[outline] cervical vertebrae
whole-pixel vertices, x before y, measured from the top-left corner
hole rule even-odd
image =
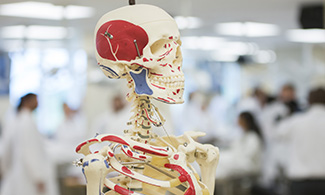
[[[165,194],[169,191],[175,194],[198,195],[213,194],[215,171],[218,163],[219,155],[218,148],[211,145],[203,145],[194,141],[197,137],[205,135],[198,132],[188,132],[181,136],[159,137],[151,131],[151,125],[162,126],[165,121],[158,110],[151,102],[151,97],[166,103],[183,103],[184,79],[182,68],[182,57],[180,49],[181,42],[177,26],[172,17],[158,7],[146,5],[134,5],[120,8],[104,15],[99,21],[95,29],[96,45],[96,56],[99,66],[108,77],[117,79],[125,78],[131,91],[128,95],[128,100],[133,102],[133,115],[130,120],[130,129],[124,131],[124,137],[110,134],[99,135],[82,143],[76,148],[76,152],[86,156],[77,163],[82,167],[87,183],[87,195],[98,195],[98,190],[103,193],[103,186],[107,187],[112,190],[104,194],[106,195],[116,193],[125,195],[130,194]],[[92,144],[107,142],[107,146],[98,151],[89,151]],[[191,165],[195,160],[201,168],[201,179]],[[106,177],[111,172],[118,172],[119,176],[111,177]]]

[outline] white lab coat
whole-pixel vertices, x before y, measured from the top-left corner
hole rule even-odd
[[[72,161],[80,157],[75,151],[75,148],[81,143],[90,137],[86,137],[86,130],[87,126],[85,117],[79,113],[74,114],[71,118],[66,118],[59,126],[56,131],[55,136],[49,146],[51,153],[51,159],[58,164],[67,163],[71,164]]]
[[[216,175],[216,179],[223,179],[232,177],[237,176],[243,176],[247,175],[252,176],[258,174],[261,168],[261,164],[262,144],[260,139],[255,132],[249,131],[251,132],[244,132],[242,136],[232,144],[229,150],[224,151],[220,150],[220,155],[219,164],[217,168]]]
[[[131,112],[129,107],[128,106],[117,112],[109,111],[107,111],[99,115],[95,120],[92,126],[91,133],[91,137],[95,136],[96,133],[103,134],[109,134],[124,135],[124,130],[130,129],[132,126],[127,125],[127,122],[129,122],[131,117],[133,113]]]
[[[3,173],[3,178],[2,187],[0,191],[0,195],[39,195],[36,184],[40,182],[45,184],[46,195],[55,194],[57,192],[53,182],[53,172],[48,161],[40,133],[38,131],[31,112],[23,109],[9,123],[7,123],[3,133],[1,144],[2,148],[2,155],[1,162]]]
[[[313,105],[308,111],[304,113],[298,114],[294,116],[280,124],[277,130],[277,138],[281,138],[288,144],[288,148],[286,155],[287,164],[286,168],[289,179],[310,179],[314,178],[318,179],[325,178],[325,157],[324,153],[325,143],[324,141],[325,137],[325,106],[321,105]]]

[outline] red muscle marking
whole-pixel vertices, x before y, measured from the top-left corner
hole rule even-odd
[[[113,135],[108,135],[110,136],[106,136],[101,139],[102,143],[104,141],[110,141],[118,143],[129,146],[129,144],[122,139],[118,137]]]
[[[179,93],[180,91],[180,89],[177,89],[176,92]]]
[[[114,187],[114,191],[115,191],[120,194],[123,195],[127,195],[132,194],[135,192],[126,189],[120,186],[116,185]]]
[[[123,166],[122,169],[123,172],[129,174],[130,175],[134,175],[131,170],[130,171],[127,167]]]
[[[163,57],[163,58],[169,54],[173,49],[172,47],[171,49],[160,55],[159,57]]]
[[[87,142],[84,142],[82,143],[77,146],[75,151],[78,153],[83,146],[87,144]]]
[[[167,44],[166,45],[165,43],[164,48],[167,48]]]
[[[179,65],[178,70],[181,71],[181,67]]]
[[[152,146],[149,147],[156,150],[165,151],[163,152],[168,152],[166,149],[154,147]]]
[[[179,159],[179,155],[177,154],[175,154],[174,157],[175,160],[178,160]]]
[[[133,153],[129,150],[128,149],[127,154],[132,157],[133,155]]]
[[[167,156],[169,155],[157,152],[144,148],[140,146],[134,146],[133,148],[137,150],[138,150],[148,153],[155,155],[162,156]]]
[[[172,66],[173,65],[169,64],[169,67],[172,68]]]
[[[172,45],[168,44],[168,48],[169,47]]]
[[[147,109],[144,109],[145,112],[147,117],[149,120],[151,122],[155,124],[157,124],[157,122],[153,121],[149,116]],[[142,121],[142,125],[143,123],[145,121]],[[148,124],[149,125],[150,125],[149,121]]]
[[[168,65],[167,63],[165,64],[161,64],[159,65],[164,67]]]
[[[108,152],[108,154],[111,158],[112,157],[115,155],[111,152]]]
[[[190,174],[184,169],[180,166],[175,164],[166,164],[164,165],[167,169],[168,168],[175,170],[180,173],[181,177],[180,175],[179,180],[182,182],[188,181],[189,185],[189,187],[185,193],[183,194],[186,195],[195,195],[195,189],[191,176],[190,178]]]
[[[158,99],[166,102],[171,102],[163,98],[159,97],[157,97]]]
[[[145,30],[139,26],[133,24],[129,22],[122,20],[113,20],[105,23],[99,28],[96,34],[96,48],[98,53],[102,58],[115,61],[119,60],[123,60],[130,61],[135,59],[138,55],[135,45],[134,40],[136,40],[138,48],[140,55],[143,55],[143,49],[148,43],[149,38]],[[110,39],[109,35],[113,36]]]
[[[78,153],[84,145],[85,145],[92,142],[97,141],[99,140],[96,139],[92,139],[88,140],[82,143],[77,146],[75,151]]]
[[[97,154],[95,153],[99,153],[99,151],[95,151],[94,153]]]
[[[177,95],[175,94],[177,93],[173,92],[172,91],[173,95]]]
[[[188,188],[188,190],[183,194],[186,195],[195,195],[195,192],[193,188]]]
[[[173,39],[173,36],[170,36],[169,39]]]
[[[153,73],[150,74],[158,76],[163,76],[163,74]]]
[[[186,181],[187,181],[187,180],[186,176],[182,175],[177,178],[182,182],[182,183]]]
[[[167,97],[168,99],[175,102],[175,100],[169,97]]]
[[[166,88],[156,85],[152,83],[151,83],[153,86],[158,88],[161,89],[165,90]]]
[[[143,58],[143,62],[148,62],[149,60],[147,58]]]
[[[174,70],[171,70],[171,72],[174,72]]]
[[[148,157],[140,155],[139,158],[146,159]]]

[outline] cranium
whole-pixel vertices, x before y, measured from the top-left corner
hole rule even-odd
[[[99,65],[107,77],[116,79],[125,78],[132,84],[135,94],[149,96],[166,103],[183,103],[184,79],[184,75],[182,71],[182,56],[180,48],[181,43],[180,36],[177,25],[173,18],[163,10],[157,7],[149,5],[134,5],[120,8],[105,14],[98,22],[95,29],[96,53],[96,57]]]

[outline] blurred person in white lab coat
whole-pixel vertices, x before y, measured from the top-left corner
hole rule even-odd
[[[78,157],[74,152],[76,146],[81,143],[87,139],[86,135],[86,131],[87,125],[86,120],[83,114],[77,109],[72,109],[67,103],[63,103],[64,119],[60,125],[58,126],[57,130],[54,135],[54,140],[55,146],[54,146],[58,153],[56,156],[55,154],[57,162],[68,162],[70,163]]]
[[[189,94],[189,100],[185,105],[182,111],[182,115],[176,119],[179,124],[179,130],[177,133],[180,135],[184,134],[184,132],[189,131],[199,131],[204,132],[208,135],[200,138],[200,141],[205,143],[209,142],[213,142],[213,140],[216,136],[216,126],[217,121],[215,121],[209,111],[209,103],[205,94],[199,91],[196,91]]]
[[[263,171],[262,184],[266,187],[272,187],[276,179],[282,175],[281,170],[285,165],[287,161],[287,147],[285,142],[279,142],[278,140],[274,140],[275,131],[280,123],[301,110],[296,97],[296,90],[294,85],[290,83],[287,83],[282,86],[280,91],[276,100],[266,105],[260,114],[258,118],[262,128],[265,141],[265,150],[263,164]]]
[[[122,135],[124,134],[124,130],[128,129],[132,126],[128,126],[127,123],[132,115],[130,107],[126,101],[121,95],[117,94],[113,98],[109,103],[109,108],[104,112],[98,116],[92,126],[91,131],[91,135],[89,136],[95,136],[95,134],[107,134],[111,133],[113,134]]]
[[[325,195],[325,157],[324,153],[325,143],[324,141],[325,137],[325,88],[319,88],[310,91],[308,99],[310,106],[306,112],[298,114],[285,121],[282,122],[277,130],[277,138],[282,138],[288,143],[289,151],[286,158],[288,162],[286,167],[286,172],[288,177],[291,182],[291,195]]]
[[[3,180],[0,192],[1,195],[17,195],[21,194],[28,195],[45,195],[56,194],[56,190],[53,180],[53,175],[43,143],[42,137],[41,136],[34,121],[33,114],[32,112],[38,107],[37,95],[30,93],[22,97],[15,116],[10,123],[7,123],[3,133],[2,141],[2,153],[1,166],[3,173]]]
[[[242,130],[242,134],[237,140],[233,142],[229,149],[220,152],[220,158],[219,163],[216,174],[216,179],[226,179],[234,177],[247,176],[256,176],[259,174],[261,166],[261,156],[263,145],[263,140],[261,132],[259,127],[253,115],[249,112],[241,112],[238,118],[238,124]]]

